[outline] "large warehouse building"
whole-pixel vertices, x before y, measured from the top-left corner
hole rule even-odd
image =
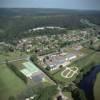
[[[61,54],[50,55],[47,57],[45,57],[45,64],[51,69],[49,70],[53,70],[57,69],[62,66],[63,67],[64,67],[69,64],[71,60],[75,59],[77,56],[75,54],[69,53],[65,55]]]

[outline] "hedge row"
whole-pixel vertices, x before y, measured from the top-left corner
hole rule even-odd
[[[19,70],[15,65],[11,63],[7,63],[7,66],[20,78],[26,83],[28,82],[26,81],[28,81],[26,76],[19,71]]]
[[[84,91],[78,88],[74,89],[72,92],[72,96],[74,99],[75,100],[87,100],[84,92],[82,92]]]

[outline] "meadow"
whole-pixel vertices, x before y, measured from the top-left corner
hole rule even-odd
[[[26,88],[26,86],[22,80],[18,77],[15,75],[15,73],[10,70],[5,64],[1,64],[0,67],[0,100],[8,100],[9,96],[15,96],[15,97]]]

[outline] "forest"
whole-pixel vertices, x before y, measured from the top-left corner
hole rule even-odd
[[[83,11],[73,10],[55,9],[38,9],[32,8],[34,9],[28,8],[18,9],[10,8],[6,9],[1,8],[0,11],[0,42],[4,41],[6,42],[10,42],[12,40],[16,40],[21,38],[28,37],[36,35],[41,35],[48,34],[48,35],[52,33],[53,34],[59,34],[58,30],[54,31],[55,30],[50,31],[40,32],[35,32],[31,34],[27,33],[28,30],[31,29],[38,27],[49,26],[58,26],[63,27],[67,29],[77,29],[89,27],[89,26],[84,24],[79,21],[82,19],[86,19],[90,21],[92,23],[98,25],[100,25],[100,19],[99,21],[100,16],[100,12],[98,11]]]

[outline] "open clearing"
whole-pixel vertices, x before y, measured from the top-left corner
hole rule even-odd
[[[83,68],[84,66],[89,64],[91,62],[95,62],[96,64],[100,64],[100,52],[95,52],[91,54],[76,61],[71,64],[72,67],[74,64],[78,66],[79,69]]]
[[[6,60],[12,60],[21,58],[26,57],[28,56],[24,53],[17,51],[15,52],[8,52],[0,53],[0,62],[2,62]]]
[[[26,86],[22,80],[15,75],[16,74],[12,72],[5,64],[1,64],[0,67],[0,100],[8,100],[9,96],[15,96],[19,93],[24,90]]]

